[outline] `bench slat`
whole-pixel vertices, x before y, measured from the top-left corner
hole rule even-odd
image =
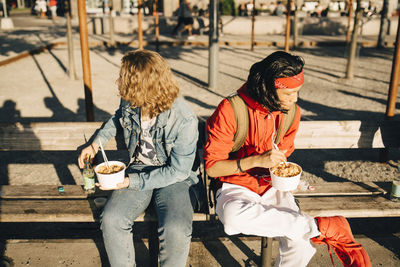
[[[57,185],[4,185],[0,187],[0,198],[5,199],[83,199],[106,196],[111,192],[107,191],[98,190],[92,195],[87,195],[80,185],[63,185],[64,189],[64,194],[59,194]],[[382,195],[388,192],[383,188],[390,188],[390,182],[383,183],[379,186],[372,182],[359,183],[347,182],[325,182],[316,184],[314,191],[307,190],[305,191],[298,191],[293,194],[296,196],[329,196],[352,195]],[[385,187],[381,185],[385,183]]]
[[[375,122],[357,121],[301,121],[299,129],[295,139],[295,146],[297,149],[316,148],[367,148],[400,147],[400,138],[397,137],[400,130],[400,121],[379,121]],[[15,150],[75,150],[84,143],[84,133],[88,139],[102,124],[101,122],[52,122],[48,123],[40,122],[35,122],[31,123],[0,124],[0,150],[4,151]],[[115,150],[117,146],[115,140],[111,140],[106,146],[106,149]]]
[[[2,200],[0,203],[0,222],[94,222],[98,220],[99,211],[95,208],[94,203],[87,200],[70,200],[66,201],[48,200]]]
[[[313,185],[316,189],[312,191],[310,190],[301,190],[294,192],[295,197],[310,196],[314,197],[319,196],[348,196],[355,195],[353,196],[370,195],[383,195],[387,193],[387,189],[386,191],[385,188],[389,188],[392,182],[380,182],[380,186],[379,186],[372,182],[362,182],[358,183],[348,182],[324,182]]]
[[[101,211],[95,207],[93,200],[76,200],[73,199],[69,200],[0,200],[0,222],[97,222]],[[151,221],[155,221],[155,217],[148,214],[143,214],[135,220],[136,222]],[[206,214],[199,213],[195,213],[193,217],[195,221],[206,221]]]
[[[341,215],[350,218],[377,217],[400,217],[400,203],[389,201],[385,197],[379,196],[372,197],[370,196],[361,196],[359,197],[322,197],[302,198],[298,198],[301,209],[306,214],[313,216],[328,216]]]
[[[2,200],[0,203],[0,222],[97,222],[100,211],[94,205],[93,201],[83,200]],[[300,206],[303,212],[312,216],[329,216],[340,215],[351,218],[364,217],[400,217],[400,203],[392,202],[381,196],[372,197],[370,196],[350,197],[320,197],[298,198]],[[204,221],[208,218],[206,214],[198,213],[194,213],[194,221]],[[154,221],[153,217],[146,217],[144,214],[135,221]]]
[[[102,124],[102,122],[53,122],[49,123],[43,122],[33,122],[31,123],[0,124],[0,150],[4,151],[13,150],[20,150],[24,151],[29,150],[76,150],[77,148],[85,143],[85,135],[88,140],[93,134]],[[105,149],[114,150],[117,148],[115,140],[111,140],[106,144]]]
[[[298,132],[295,139],[295,146],[297,149],[316,148],[372,148],[395,147],[400,147],[400,138],[397,136],[400,131],[400,121],[301,121]]]
[[[58,191],[58,185],[4,185],[0,187],[0,198],[7,199],[84,199],[110,195],[110,191],[96,190],[95,194],[88,195],[83,189],[80,185],[63,185],[64,189],[64,193],[60,194]]]

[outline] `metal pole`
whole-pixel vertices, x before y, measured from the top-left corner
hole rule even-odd
[[[252,18],[251,21],[251,51],[254,51],[254,34],[255,18],[255,0],[253,0]]]
[[[138,33],[139,49],[142,50],[143,48],[143,39],[142,22],[142,1],[140,0],[138,0]]]
[[[156,49],[157,53],[159,50],[159,18],[157,8],[158,4],[158,0],[154,0],[153,7],[153,14],[155,21],[155,33]]]
[[[271,261],[272,263],[272,244],[273,238],[267,237],[262,237],[261,257],[261,266],[264,267],[268,267],[272,266]]]
[[[290,18],[291,4],[291,0],[288,0],[287,5],[286,23],[285,43],[285,45],[284,51],[286,52],[289,52],[289,47],[290,29]]]
[[[114,28],[113,11],[113,0],[109,0],[109,24],[110,42],[110,46],[114,48],[116,47],[116,44],[114,36]]]
[[[72,31],[71,12],[71,5],[70,0],[66,2],[68,5],[66,15],[67,33],[68,53],[68,74],[70,78],[71,79],[77,79],[74,56],[73,39]]]
[[[208,84],[210,89],[217,89],[218,85],[218,54],[219,50],[218,37],[218,0],[210,0],[210,12],[209,35],[209,57],[208,80]]]
[[[85,0],[78,0],[78,12],[79,22],[80,36],[81,52],[83,73],[84,87],[85,96],[86,112],[87,121],[94,121],[93,102],[92,93],[91,74],[90,67],[89,48],[88,43],[87,22],[86,9],[85,4]]]
[[[394,116],[396,104],[396,99],[398,91],[399,84],[400,68],[400,43],[399,45],[400,39],[400,15],[399,17],[399,21],[395,46],[395,50],[393,60],[389,92],[388,102],[386,110],[386,118],[389,119],[393,118]]]
[[[385,46],[385,41],[387,33],[388,26],[388,10],[389,0],[384,0],[381,12],[380,27],[378,36],[377,47],[380,48],[384,48]]]
[[[3,10],[4,18],[7,18],[8,17],[7,14],[6,0],[2,0],[3,4]]]
[[[296,49],[298,38],[298,8],[299,4],[298,0],[295,0],[295,6],[293,20],[293,48]]]
[[[353,0],[349,0],[348,2],[347,0],[349,10],[348,17],[348,21],[346,35],[346,43],[349,43],[350,42],[351,32],[351,26],[350,28],[351,23],[351,19],[353,11]]]
[[[347,63],[346,73],[346,77],[347,79],[351,79],[353,78],[354,60],[356,55],[357,43],[359,26],[359,22],[361,17],[362,11],[360,4],[360,0],[357,0],[357,5],[356,12],[354,20],[354,23],[352,37],[350,46],[349,57]]]

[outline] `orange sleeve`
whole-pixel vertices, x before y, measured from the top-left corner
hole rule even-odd
[[[280,150],[288,150],[285,154],[286,157],[288,157],[292,154],[295,149],[294,143],[295,137],[299,127],[301,115],[299,106],[297,106],[297,111],[296,116],[293,123],[292,124],[278,146]]]
[[[231,105],[227,99],[224,99],[219,105],[214,112],[207,121],[206,131],[207,129],[208,138],[206,142],[203,156],[205,161],[205,165],[206,169],[212,167],[217,161],[224,160],[228,159],[234,143],[233,138],[236,131],[236,123],[233,109]]]

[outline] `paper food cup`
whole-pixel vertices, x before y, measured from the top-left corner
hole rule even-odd
[[[102,166],[106,166],[104,162],[96,166],[94,170],[95,170],[96,175],[99,182],[102,187],[108,189],[116,188],[117,184],[123,182],[125,177],[125,172],[126,166],[123,162],[117,161],[109,161],[109,165],[112,166],[114,165],[123,166],[122,170],[116,173],[106,174],[99,173],[98,171]]]
[[[290,162],[285,162],[287,163],[279,163],[282,164],[289,164],[297,166],[300,171],[297,175],[289,177],[283,177],[279,176],[274,173],[274,168],[270,168],[270,172],[272,184],[272,186],[278,190],[283,191],[289,191],[296,190],[299,184],[301,175],[302,173],[302,169],[298,164]]]

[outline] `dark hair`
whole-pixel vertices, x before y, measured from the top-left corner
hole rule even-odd
[[[282,109],[276,92],[275,81],[278,78],[290,77],[298,74],[302,71],[304,64],[303,58],[296,56],[290,54],[282,51],[278,51],[271,54],[263,60],[252,65],[247,81],[247,91],[251,98],[258,102],[271,111],[278,111],[287,112],[287,110]]]

